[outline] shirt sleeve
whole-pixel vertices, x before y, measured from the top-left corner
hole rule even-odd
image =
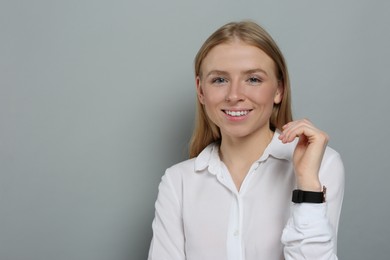
[[[166,173],[162,178],[159,188],[158,198],[155,204],[155,217],[152,224],[153,236],[150,247],[149,252],[148,260],[185,260],[184,245],[184,236],[181,212],[181,203],[168,174]]]
[[[306,203],[292,204],[291,209],[291,215],[283,231],[282,238],[282,242],[284,245],[284,255],[286,260],[306,259],[311,260],[337,260],[337,238],[338,226],[344,191],[344,168],[339,154],[333,151],[329,156],[329,150],[325,160],[322,163],[319,175],[321,183],[327,187],[327,202],[319,204],[311,203]]]

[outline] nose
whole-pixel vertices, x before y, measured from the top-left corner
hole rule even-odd
[[[231,82],[231,83],[226,94],[225,100],[228,102],[236,102],[244,100],[244,95],[242,87],[239,82]]]

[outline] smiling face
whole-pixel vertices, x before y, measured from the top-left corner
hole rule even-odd
[[[201,67],[201,75],[196,79],[197,87],[197,92],[200,103],[204,106],[206,112],[211,121],[219,127],[221,132],[222,137],[240,138],[258,134],[269,133],[270,126],[269,121],[272,113],[273,105],[281,102],[283,94],[283,86],[277,78],[275,71],[275,65],[272,59],[259,48],[247,44],[241,41],[237,40],[232,42],[218,45],[209,52],[203,61]]]

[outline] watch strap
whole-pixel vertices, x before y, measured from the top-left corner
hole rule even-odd
[[[326,189],[325,185],[322,192],[305,191],[301,190],[298,189],[293,191],[292,196],[292,202],[297,203],[321,203],[325,202]]]

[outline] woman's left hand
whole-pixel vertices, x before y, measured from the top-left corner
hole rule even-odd
[[[297,136],[299,139],[293,155],[294,168],[298,186],[298,189],[309,191],[321,191],[322,189],[318,174],[324,153],[326,147],[329,139],[328,135],[314,126],[310,121],[306,119],[293,121],[283,126],[282,132],[279,138],[283,143],[291,143]]]

